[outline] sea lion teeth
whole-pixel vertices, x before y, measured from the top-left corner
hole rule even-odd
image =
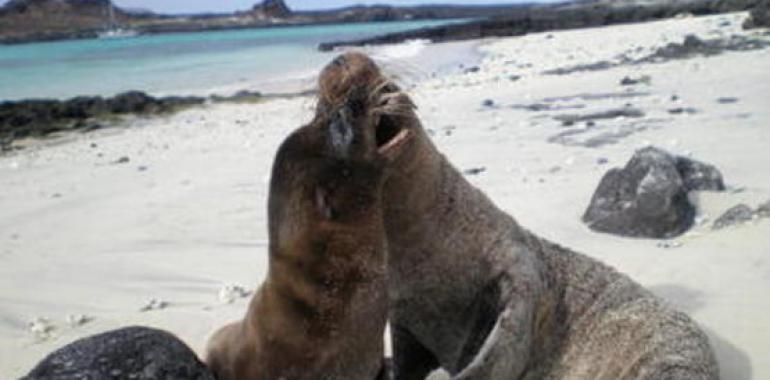
[[[383,145],[378,147],[378,151],[379,153],[388,157],[392,159],[395,155],[394,151],[402,145],[408,140],[411,135],[409,131],[404,129],[398,132],[396,136]]]

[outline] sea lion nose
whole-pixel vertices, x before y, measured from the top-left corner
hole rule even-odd
[[[338,111],[328,125],[329,131],[329,142],[334,154],[342,158],[346,158],[350,155],[350,150],[354,137],[354,129],[349,120],[346,110],[343,108]]]

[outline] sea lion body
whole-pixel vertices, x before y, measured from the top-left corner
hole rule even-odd
[[[408,97],[400,92],[389,96],[400,111],[388,116],[387,123],[410,133],[413,137],[404,144],[400,157],[390,164],[383,191],[385,226],[389,248],[389,289],[394,355],[393,362],[395,379],[423,379],[431,370],[442,367],[457,379],[574,379],[597,380],[642,379],[718,379],[717,365],[707,338],[687,316],[670,308],[626,276],[597,261],[541,239],[517,224],[513,218],[499,209],[479,190],[475,188],[440,154],[423,129]],[[370,59],[354,54],[360,67],[376,66]],[[356,67],[348,70],[348,77],[375,69]]]
[[[80,339],[57,350],[46,357],[26,376],[20,380],[61,380],[84,379],[97,380],[120,379],[151,380],[215,380],[214,376],[187,345],[170,333],[160,330],[144,327],[127,327]]]
[[[386,243],[380,198],[384,163],[397,147],[377,147],[374,123],[377,117],[366,87],[350,93],[334,107],[318,113],[314,121],[290,135],[279,148],[273,168],[268,206],[269,220],[270,258],[267,278],[251,301],[245,318],[220,330],[210,339],[207,362],[220,380],[285,379],[348,379],[352,380],[373,379],[383,375],[384,350],[383,336],[387,318]]]

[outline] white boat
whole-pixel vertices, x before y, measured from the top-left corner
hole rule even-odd
[[[97,34],[100,39],[109,39],[126,38],[130,38],[139,35],[137,31],[129,29],[117,28],[113,28]]]
[[[115,16],[114,7],[111,1],[108,4],[108,8],[109,22],[106,30],[97,34],[100,39],[107,39],[128,38],[137,36],[139,34],[138,31],[130,29],[125,29],[118,26],[115,20]]]

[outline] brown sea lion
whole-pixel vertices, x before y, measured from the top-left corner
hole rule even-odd
[[[365,81],[363,87],[348,83],[348,91],[335,102],[335,106],[319,112],[311,123],[291,134],[280,146],[274,162],[268,203],[269,253],[269,271],[266,279],[251,301],[245,318],[218,331],[210,340],[206,361],[219,380],[285,379],[360,380],[385,376],[383,339],[387,316],[386,244],[381,201],[381,190],[385,164],[397,156],[407,136],[392,141],[378,140],[377,127],[382,109],[378,99],[370,97],[372,81]]]
[[[389,136],[407,131],[412,137],[403,144],[401,154],[388,164],[383,196],[385,225],[389,248],[388,273],[395,379],[423,379],[432,370],[441,367],[458,379],[573,379],[596,380],[641,379],[718,379],[718,368],[707,338],[690,318],[674,310],[625,275],[593,259],[537,237],[520,225],[468,182],[431,143],[416,114],[409,98],[392,85],[380,85],[380,97],[389,99],[389,108],[399,110],[382,118]],[[320,81],[337,84],[326,87],[344,95],[349,90],[335,77],[347,77],[349,83],[387,81],[372,74],[379,72],[375,63],[361,54],[346,54],[347,66],[333,66]],[[334,108],[334,94],[322,97],[319,109]]]

